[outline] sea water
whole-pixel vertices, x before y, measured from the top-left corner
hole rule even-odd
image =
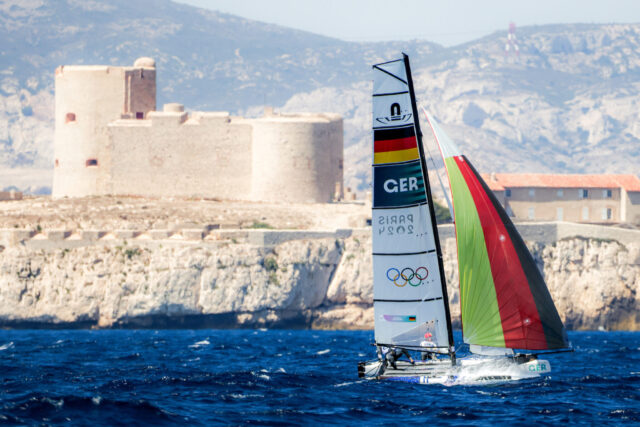
[[[357,362],[374,357],[372,331],[207,330],[101,330],[97,331],[3,330],[0,335],[0,423],[8,425],[176,425],[235,425],[248,423],[268,425],[336,424],[461,425],[603,424],[640,423],[640,333],[622,332],[575,332],[568,334],[576,352],[545,356],[552,366],[552,373],[538,378],[486,386],[458,386],[422,385],[357,379]]]

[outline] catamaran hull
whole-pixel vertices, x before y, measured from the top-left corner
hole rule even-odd
[[[481,384],[495,383],[513,381],[538,377],[552,371],[549,362],[545,360],[533,360],[520,363],[512,359],[484,358],[470,357],[459,359],[456,366],[451,366],[450,360],[418,362],[414,365],[403,361],[397,361],[397,369],[382,368],[382,362],[374,361],[364,363],[359,366],[359,375],[366,379],[371,379],[397,381],[421,384],[439,384],[448,385]]]

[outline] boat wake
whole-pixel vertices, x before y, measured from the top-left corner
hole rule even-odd
[[[517,364],[509,359],[460,359],[460,365],[453,369],[448,379],[443,382],[444,385],[479,385],[496,384],[527,379],[538,378],[541,374],[539,366],[544,366],[543,371],[549,371],[548,364],[546,361],[534,361],[522,364]]]
[[[397,362],[397,370],[390,367],[382,369],[379,361],[372,361],[362,366],[361,377],[371,379],[379,379],[424,384],[438,384],[447,386],[460,385],[481,385],[494,384],[536,378],[550,373],[550,364],[544,360],[531,360],[523,363],[519,363],[510,358],[497,358],[473,357],[459,359],[455,366],[451,366],[449,361],[444,359],[434,362],[417,363],[413,364],[403,361]]]

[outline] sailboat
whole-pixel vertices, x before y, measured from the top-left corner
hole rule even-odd
[[[378,358],[358,365],[359,376],[369,379],[385,379],[421,383],[456,383],[518,380],[551,372],[550,363],[537,357],[543,352],[563,351],[569,347],[566,332],[543,278],[519,233],[500,204],[474,167],[427,112],[426,116],[442,155],[449,180],[456,235],[459,275],[461,318],[464,343],[469,345],[471,356],[457,359],[442,256],[408,55],[400,59],[373,65],[373,174],[372,238],[374,289],[375,344],[378,350]],[[401,349],[431,355],[424,361],[399,360],[393,364],[388,363],[385,352]]]

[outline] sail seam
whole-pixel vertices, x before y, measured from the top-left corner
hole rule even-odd
[[[373,68],[378,70],[393,77],[398,80],[405,84],[407,84],[407,82],[399,77],[383,69],[378,67],[379,66],[374,66]]]
[[[392,162],[384,163],[372,164],[371,166],[375,168],[376,167],[382,166],[397,165],[405,164],[415,162],[419,159],[412,159],[410,160],[398,162]]]

